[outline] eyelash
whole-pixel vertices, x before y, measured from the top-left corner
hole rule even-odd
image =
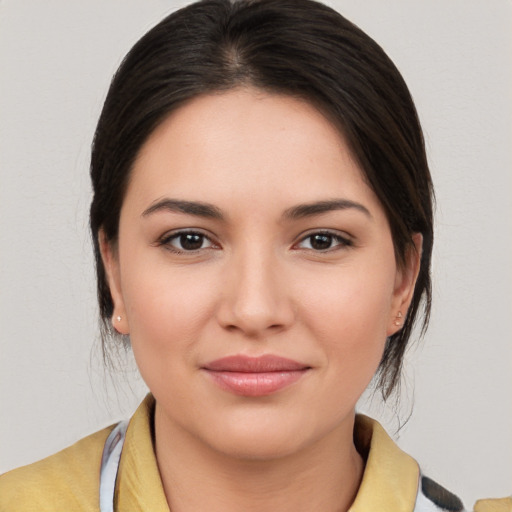
[[[325,230],[321,230],[308,233],[307,235],[302,237],[299,241],[294,247],[304,242],[309,239],[311,244],[311,239],[316,236],[321,236],[330,238],[331,244],[336,241],[336,245],[329,247],[325,249],[315,249],[311,247],[305,249],[312,251],[316,253],[326,253],[353,246],[353,241],[347,237],[343,236],[338,233]]]
[[[220,248],[209,236],[200,231],[194,230],[181,230],[176,232],[165,234],[158,242],[158,246],[163,246],[168,250],[177,254],[195,254],[202,250],[215,249]],[[302,237],[292,248],[300,250],[299,245],[310,239],[310,247],[302,248],[316,253],[326,253],[353,246],[353,241],[337,233],[326,230],[322,230],[312,232]],[[193,249],[189,249],[179,248],[172,245],[173,241],[179,240],[189,235],[200,237],[201,247]],[[314,249],[311,242],[314,237],[327,237],[330,245],[335,241],[335,245],[322,249]],[[205,241],[209,243],[209,247],[202,247]]]
[[[158,240],[157,245],[165,247],[168,250],[177,254],[195,254],[202,250],[215,249],[219,247],[209,236],[198,230],[181,230],[176,232],[166,234]],[[196,249],[181,249],[172,245],[172,242],[188,235],[193,235],[201,238],[201,244],[202,246],[206,240],[210,245],[207,247],[200,247]]]

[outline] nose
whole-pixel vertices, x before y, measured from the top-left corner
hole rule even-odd
[[[240,255],[229,262],[226,274],[226,280],[221,293],[222,299],[218,309],[218,320],[221,326],[230,331],[238,331],[248,337],[254,338],[263,337],[273,332],[279,332],[285,330],[293,323],[295,315],[293,304],[284,275],[280,270],[275,257],[268,254],[251,252],[250,254]]]

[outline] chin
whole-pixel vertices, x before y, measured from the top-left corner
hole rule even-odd
[[[281,434],[277,432],[258,432],[248,433],[238,432],[221,441],[217,440],[213,448],[224,455],[239,460],[265,462],[284,458],[299,452],[307,442],[302,444],[300,439],[294,439],[288,434]]]
[[[288,416],[285,418],[268,412],[264,414],[238,414],[217,423],[216,428],[210,428],[204,439],[214,450],[227,456],[239,459],[258,461],[269,461],[286,457],[299,452],[314,444],[323,436],[326,432],[317,432],[313,425],[307,423],[307,419],[301,419]]]

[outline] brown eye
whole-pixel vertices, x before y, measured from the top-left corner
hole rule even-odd
[[[318,250],[324,250],[328,249],[332,246],[333,240],[333,236],[326,234],[318,234],[310,236],[310,244],[313,249]]]
[[[352,242],[348,239],[334,233],[326,232],[318,232],[309,235],[302,239],[298,245],[299,248],[303,249],[307,249],[320,252],[332,250],[353,245]]]
[[[214,246],[211,240],[205,235],[199,232],[188,231],[186,232],[178,232],[165,237],[161,240],[160,244],[167,247],[174,252],[192,252],[210,248]]]
[[[192,233],[185,233],[187,234],[182,234],[178,237],[180,248],[184,250],[191,251],[200,249],[203,245],[205,237],[203,235]]]

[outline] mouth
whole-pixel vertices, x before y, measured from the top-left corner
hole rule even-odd
[[[221,389],[239,395],[252,397],[269,395],[287,387],[301,379],[311,368],[303,363],[273,355],[266,355],[258,357],[252,357],[241,355],[235,355],[212,361],[201,368]]]

